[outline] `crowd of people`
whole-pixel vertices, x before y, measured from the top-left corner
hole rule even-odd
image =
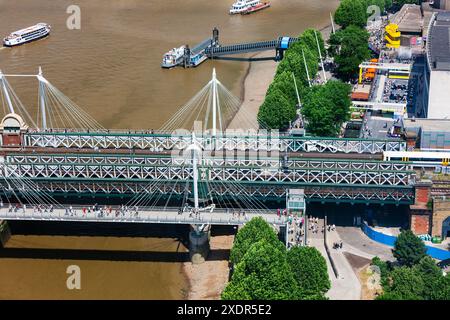
[[[290,214],[288,217],[289,234],[288,235],[288,248],[295,246],[300,246],[304,244],[304,225],[305,221],[303,216],[301,216]]]
[[[398,103],[406,103],[408,95],[408,80],[391,79],[387,79],[385,85],[383,95],[383,102]]]

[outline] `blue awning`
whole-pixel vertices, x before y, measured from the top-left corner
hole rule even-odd
[[[290,37],[284,37],[281,39],[280,48],[283,49],[288,49]]]

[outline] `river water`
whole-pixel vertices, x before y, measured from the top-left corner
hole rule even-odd
[[[282,35],[296,36],[307,27],[323,27],[329,23],[329,13],[337,7],[338,0],[272,0],[272,8],[247,16],[228,16],[228,9],[233,0],[186,0],[182,1],[140,0],[80,0],[76,2],[81,11],[81,30],[69,30],[65,24],[70,15],[65,11],[74,2],[62,0],[0,0],[0,35],[5,36],[11,32],[39,22],[49,23],[52,27],[51,37],[18,47],[0,49],[0,69],[5,73],[35,73],[41,65],[45,76],[50,82],[107,128],[157,129],[166,121],[205,84],[209,81],[213,65],[222,83],[238,96],[242,90],[242,81],[248,67],[246,62],[207,61],[196,69],[160,69],[162,55],[171,48],[186,44],[192,46],[210,36],[214,26],[220,29],[220,41],[225,44],[276,39]],[[164,298],[182,298],[187,282],[181,275],[179,262],[136,262],[0,258],[0,298]],[[8,246],[14,248],[24,247],[109,250],[159,251],[176,252],[179,248],[176,240],[168,238],[63,237],[45,236],[17,236],[10,240]],[[35,114],[37,107],[37,84],[35,79],[11,79],[10,83],[31,114]],[[89,285],[76,293],[70,292],[65,285],[67,263],[79,264],[89,275]]]

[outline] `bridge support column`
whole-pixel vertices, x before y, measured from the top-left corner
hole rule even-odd
[[[8,224],[6,220],[0,220],[0,248],[4,247],[11,236],[11,232]]]
[[[193,225],[191,230],[189,234],[189,250],[191,262],[195,264],[199,264],[204,263],[209,253],[210,247],[209,239],[210,241],[210,224],[201,230],[199,225]]]

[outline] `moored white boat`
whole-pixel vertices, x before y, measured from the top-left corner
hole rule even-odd
[[[249,9],[250,8],[259,4],[260,4],[260,0],[237,0],[231,7],[229,13],[232,14],[239,14],[243,13]]]
[[[185,49],[186,46],[183,45],[178,48],[174,48],[164,54],[162,62],[161,67],[166,68],[171,68],[176,66],[179,62],[182,57],[183,57]]]
[[[3,39],[3,45],[8,47],[12,47],[43,38],[50,34],[51,26],[45,23],[39,23],[35,25],[24,29],[13,32],[10,35]]]

